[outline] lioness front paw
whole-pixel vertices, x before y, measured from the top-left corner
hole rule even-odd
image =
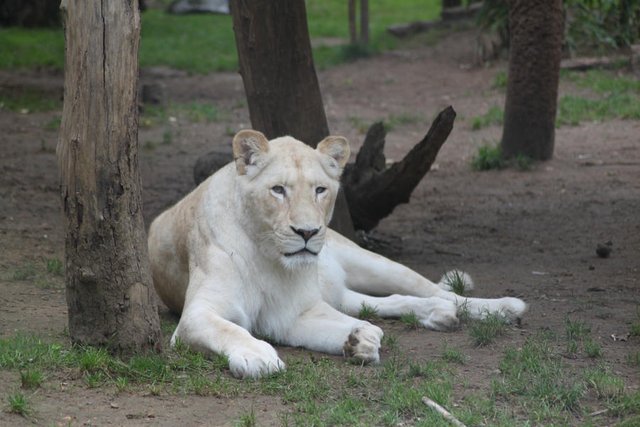
[[[343,346],[343,352],[346,357],[352,357],[361,360],[366,363],[378,363],[380,360],[379,351],[383,334],[382,330],[378,327],[368,323],[364,323],[354,328],[351,332]]]
[[[274,348],[264,341],[258,341],[244,347],[238,348],[228,354],[229,366],[232,375],[238,378],[257,378],[275,373],[285,369],[285,364],[278,356]]]

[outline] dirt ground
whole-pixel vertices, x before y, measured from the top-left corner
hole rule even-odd
[[[436,165],[415,191],[410,204],[400,206],[375,232],[393,244],[384,254],[435,280],[453,266],[468,271],[477,281],[476,297],[520,296],[531,305],[521,327],[487,348],[474,349],[465,330],[449,333],[407,331],[394,321],[382,321],[384,328],[397,333],[402,350],[421,359],[438,356],[444,340],[463,349],[471,357],[461,370],[476,388],[487,388],[505,346],[521,344],[526,337],[545,327],[562,334],[567,317],[590,324],[594,339],[603,346],[603,361],[624,379],[629,391],[640,388],[639,372],[625,361],[629,354],[639,350],[639,338],[615,342],[611,337],[625,335],[639,314],[640,284],[640,122],[617,120],[557,128],[554,160],[535,165],[531,171],[503,170],[477,173],[470,168],[470,159],[480,145],[500,139],[501,128],[495,125],[476,132],[471,129],[471,117],[485,113],[492,105],[503,106],[504,93],[491,87],[495,75],[506,67],[504,61],[481,67],[473,66],[474,46],[469,33],[458,33],[444,37],[436,46],[394,51],[318,73],[332,133],[347,136],[356,149],[364,137],[362,126],[388,117],[405,117],[388,133],[386,155],[397,160],[424,135],[433,117],[449,104],[459,113],[454,129],[437,158]],[[57,132],[46,127],[61,111],[23,114],[0,110],[0,242],[0,338],[22,330],[60,340],[67,321],[62,281],[53,287],[34,281],[15,280],[15,272],[27,264],[42,265],[44,259],[63,258],[63,233],[55,154]],[[197,124],[181,119],[140,129],[140,163],[146,223],[193,188],[192,168],[199,155],[231,143],[231,132],[250,126],[240,75],[230,72],[195,77],[162,68],[142,71],[142,81],[162,83],[171,102],[214,102],[220,114],[218,121]],[[207,397],[120,395],[84,387],[79,381],[46,386],[33,397],[39,420],[48,425],[177,425],[230,425],[252,404],[260,424],[279,423],[274,414],[283,406],[277,398],[258,396],[231,400]],[[0,72],[0,91],[30,86],[56,94],[62,91],[63,75],[46,71],[14,72]],[[0,371],[0,390],[5,403],[5,385],[20,383],[16,372]],[[17,416],[0,411],[0,426],[31,423]],[[595,254],[597,243],[612,242],[612,256],[604,260]],[[561,83],[561,94],[578,91],[568,82]],[[173,135],[169,143],[160,143],[167,132]]]

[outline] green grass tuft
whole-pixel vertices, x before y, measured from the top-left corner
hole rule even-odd
[[[368,320],[378,318],[377,314],[377,310],[378,311],[376,307],[370,306],[363,302],[361,306],[360,310],[357,317],[363,320]]]
[[[472,159],[471,164],[472,168],[477,171],[484,171],[488,170],[501,169],[505,167],[505,162],[502,157],[502,152],[500,146],[496,144],[497,145],[484,145],[478,148],[478,152]]]
[[[410,312],[404,314],[400,316],[400,320],[407,328],[412,329],[417,329],[421,327],[421,324],[418,317],[415,312]]]
[[[471,336],[474,345],[479,347],[488,345],[494,342],[495,339],[505,334],[507,329],[507,320],[501,315],[497,313],[488,313],[485,318],[470,323],[469,334]]]
[[[24,389],[35,389],[39,388],[44,380],[44,375],[40,370],[36,369],[28,369],[20,372],[21,386]]]
[[[48,273],[53,274],[58,276],[62,276],[64,272],[64,266],[62,261],[56,258],[46,259],[46,269]]]
[[[449,286],[452,292],[458,295],[464,296],[466,293],[466,285],[463,273],[457,270],[453,270],[448,272],[444,275],[444,280],[445,284]]]
[[[494,125],[502,125],[504,118],[504,112],[502,108],[496,106],[492,106],[484,115],[473,117],[471,126],[473,130],[477,130]]]
[[[467,358],[463,352],[459,349],[455,348],[445,345],[445,346],[442,352],[442,359],[448,362],[457,364],[462,365],[465,363]]]
[[[8,405],[9,403],[8,412],[16,414],[26,417],[31,414],[31,408],[27,398],[23,393],[18,392],[8,396]]]

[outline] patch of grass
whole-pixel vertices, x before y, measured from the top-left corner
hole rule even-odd
[[[471,165],[474,170],[479,171],[483,171],[504,168],[506,164],[502,157],[502,152],[499,144],[493,145],[484,145],[478,148],[477,154],[472,158]]]
[[[56,258],[50,258],[45,261],[46,265],[46,269],[48,273],[53,274],[57,276],[62,276],[64,273],[64,267],[63,263],[60,259]]]
[[[479,347],[488,345],[494,342],[496,338],[500,337],[506,333],[508,322],[503,316],[498,313],[489,313],[482,319],[470,323],[469,334],[472,339],[474,345]]]
[[[464,275],[463,273],[457,270],[453,270],[448,272],[444,276],[444,280],[445,284],[449,286],[452,292],[458,295],[464,296],[466,294],[467,286]]]
[[[35,278],[37,276],[38,272],[35,265],[31,262],[28,262],[16,268],[13,273],[11,278],[15,281],[23,281]]]
[[[400,316],[400,320],[407,328],[412,329],[416,329],[420,328],[421,325],[418,317],[415,312],[410,312],[404,314]]]
[[[45,130],[53,131],[57,131],[60,129],[62,117],[60,116],[55,116],[43,126]]]
[[[35,112],[42,112],[56,110],[62,107],[61,101],[50,93],[32,88],[23,88],[16,91],[0,93],[0,110],[6,110],[25,114]]]
[[[620,398],[624,393],[624,381],[619,377],[613,374],[606,369],[601,367],[597,368],[587,369],[583,375],[588,386],[594,390],[599,398],[609,400]]]
[[[492,106],[484,115],[473,117],[471,126],[473,130],[477,130],[494,125],[502,125],[504,118],[504,112],[502,108],[496,106]]]
[[[206,123],[218,121],[221,117],[217,107],[211,103],[201,102],[191,102],[189,103],[172,103],[165,107],[154,105],[146,105],[140,117],[140,125],[144,127],[153,127],[162,124],[166,124],[173,121],[184,120],[190,123]],[[163,134],[162,144],[171,144],[173,136],[168,128]]]
[[[519,154],[513,159],[513,163],[517,170],[526,171],[531,170],[534,160],[529,157],[525,155],[521,154]]]
[[[584,350],[586,355],[591,358],[598,358],[602,356],[602,346],[591,338],[589,338],[584,341]]]
[[[8,396],[8,412],[16,414],[26,417],[31,414],[31,408],[28,400],[26,396],[22,393],[18,392]]]
[[[640,368],[640,351],[637,351],[637,352],[629,354],[627,358],[628,363],[633,366]]]
[[[421,117],[410,113],[401,113],[397,114],[391,114],[388,118],[384,120],[385,130],[390,131],[399,126],[410,124],[414,124],[421,121]]]
[[[236,427],[253,427],[257,425],[257,421],[255,413],[253,407],[251,407],[249,411],[241,416],[238,422],[234,423]]]
[[[554,352],[548,337],[543,334],[528,338],[521,348],[510,348],[505,351],[504,357],[500,364],[501,378],[493,381],[492,386],[493,392],[497,397],[519,396],[520,405],[526,413],[531,413],[538,422],[546,417],[553,418],[559,416],[561,411],[574,410],[578,407],[580,398],[584,395],[584,388],[581,382],[573,380],[570,374],[563,365],[560,356]]]
[[[217,71],[232,71],[238,68],[236,48],[231,16],[206,14],[184,15],[170,15],[159,9],[149,9],[141,14],[141,36],[139,58],[141,67],[164,66],[202,74]],[[347,11],[343,1],[335,0],[314,0],[306,2],[309,29],[311,38],[340,38],[346,42],[333,46],[318,46],[313,49],[315,66],[321,69],[368,52],[376,52],[393,48],[398,41],[385,30],[389,25],[402,22],[437,19],[442,5],[436,0],[407,0],[399,4],[392,0],[381,0],[370,3],[370,43],[366,48],[347,46],[348,34]],[[1,28],[0,39],[4,48],[0,53],[0,68],[12,69],[46,67],[61,70],[64,66],[64,34],[62,28],[47,29]]]
[[[559,98],[556,126],[569,125],[576,125],[585,121],[602,121],[615,118],[640,120],[640,84],[634,77],[618,75],[609,71],[592,70],[586,73],[569,73],[568,78],[574,81],[578,86],[592,90],[594,94],[588,97],[567,95]]]
[[[20,372],[21,386],[24,389],[34,389],[39,388],[44,380],[44,376],[42,372],[37,369],[28,369]]]
[[[466,361],[467,358],[463,352],[459,349],[455,348],[446,345],[442,351],[442,359],[448,362],[463,365]]]
[[[506,89],[508,81],[507,75],[507,71],[499,71],[495,76],[492,84],[492,88],[499,89]]]
[[[376,307],[370,306],[363,302],[361,306],[360,310],[358,314],[358,318],[365,320],[374,319],[378,317],[377,315],[377,311],[378,311]]]
[[[116,390],[120,393],[126,391],[129,385],[129,381],[128,378],[124,377],[116,377],[114,380],[114,384],[116,388]]]

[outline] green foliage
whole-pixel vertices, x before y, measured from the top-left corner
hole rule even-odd
[[[636,0],[565,0],[564,4],[567,18],[567,28],[565,40],[566,44],[570,51],[583,50],[596,50],[604,53],[609,49],[629,46],[640,40],[640,1]]]
[[[61,260],[57,258],[51,258],[46,260],[46,269],[48,273],[53,274],[58,276],[62,276],[64,272],[64,266]]]
[[[576,409],[584,392],[584,388],[581,382],[572,380],[562,363],[561,359],[553,350],[548,336],[539,334],[526,340],[525,344],[520,348],[508,348],[500,365],[502,378],[494,381],[492,387],[496,396],[503,397],[514,395],[523,397],[523,404],[533,413],[540,413],[540,406],[545,406],[556,411]]]
[[[502,108],[496,106],[492,106],[485,114],[481,116],[477,116],[472,118],[472,130],[478,130],[489,126],[496,125],[501,125],[504,120],[504,112]]]
[[[407,328],[412,329],[418,329],[421,325],[418,317],[415,312],[411,312],[400,315],[400,320]]]
[[[609,400],[621,397],[624,393],[624,383],[621,378],[613,374],[606,369],[600,367],[598,368],[587,369],[583,375],[588,386],[594,389],[598,397],[602,399]]]
[[[500,337],[506,333],[508,323],[506,319],[501,315],[497,313],[487,313],[483,319],[470,323],[469,334],[473,341],[474,345],[479,347],[488,345],[494,342],[496,338]]]
[[[206,14],[186,15],[172,15],[158,9],[149,9],[141,14],[141,37],[139,57],[141,67],[165,66],[194,73],[204,73],[236,70],[238,66],[236,48],[231,16]],[[321,42],[314,49],[314,63],[321,69],[359,56],[373,53],[393,47],[397,41],[385,31],[388,25],[420,19],[425,20],[438,18],[441,6],[440,0],[408,0],[399,4],[393,0],[382,0],[370,3],[370,45],[366,47],[355,47],[347,45],[348,35],[347,10],[343,0],[314,0],[306,2],[309,29],[312,40],[324,38],[339,38],[345,42],[325,47]],[[42,29],[2,28],[0,32],[0,69],[12,69],[45,67],[62,70],[64,66],[64,35],[62,29]]]
[[[453,363],[460,364],[460,365],[464,364],[467,359],[463,352],[459,349],[455,348],[445,345],[445,346],[442,352],[442,359],[448,362]]]
[[[444,277],[444,282],[455,294],[463,296],[466,294],[466,285],[463,273],[457,270],[453,270],[446,273]]]
[[[570,51],[598,51],[604,53],[609,49],[629,46],[640,40],[640,0],[567,0],[563,2],[566,17],[565,44]],[[485,0],[477,17],[477,23],[481,28],[496,32],[502,40],[503,44],[507,45],[509,36],[508,9],[508,2],[504,0]]]
[[[28,262],[18,267],[13,271],[12,280],[18,281],[22,281],[31,279],[35,277],[38,273],[35,264]]]
[[[62,105],[60,99],[47,92],[32,88],[20,88],[19,90],[11,91],[3,91],[0,95],[0,111],[5,109],[10,111],[23,113],[42,112],[60,109]],[[0,28],[0,34],[4,31]]]
[[[44,125],[44,129],[46,130],[53,131],[57,131],[60,129],[61,123],[61,116],[55,116],[48,122]]]
[[[502,157],[502,152],[500,146],[496,144],[497,145],[484,145],[479,148],[477,154],[472,158],[471,165],[474,170],[481,171],[497,169],[501,169],[505,167],[505,162]]]
[[[42,383],[44,379],[44,376],[40,370],[36,369],[28,369],[20,372],[21,384],[22,389],[34,389],[39,388]]]
[[[365,320],[368,320],[377,318],[377,308],[366,304],[363,302],[361,306],[360,310],[358,314],[358,318]]]
[[[17,392],[19,393],[12,394],[8,396],[8,405],[9,403],[8,411],[11,413],[17,414],[25,417],[31,414],[31,408],[27,398],[23,393]]]
[[[496,89],[506,89],[508,81],[507,72],[505,71],[501,71],[496,74],[496,75],[493,82],[492,87]]]

